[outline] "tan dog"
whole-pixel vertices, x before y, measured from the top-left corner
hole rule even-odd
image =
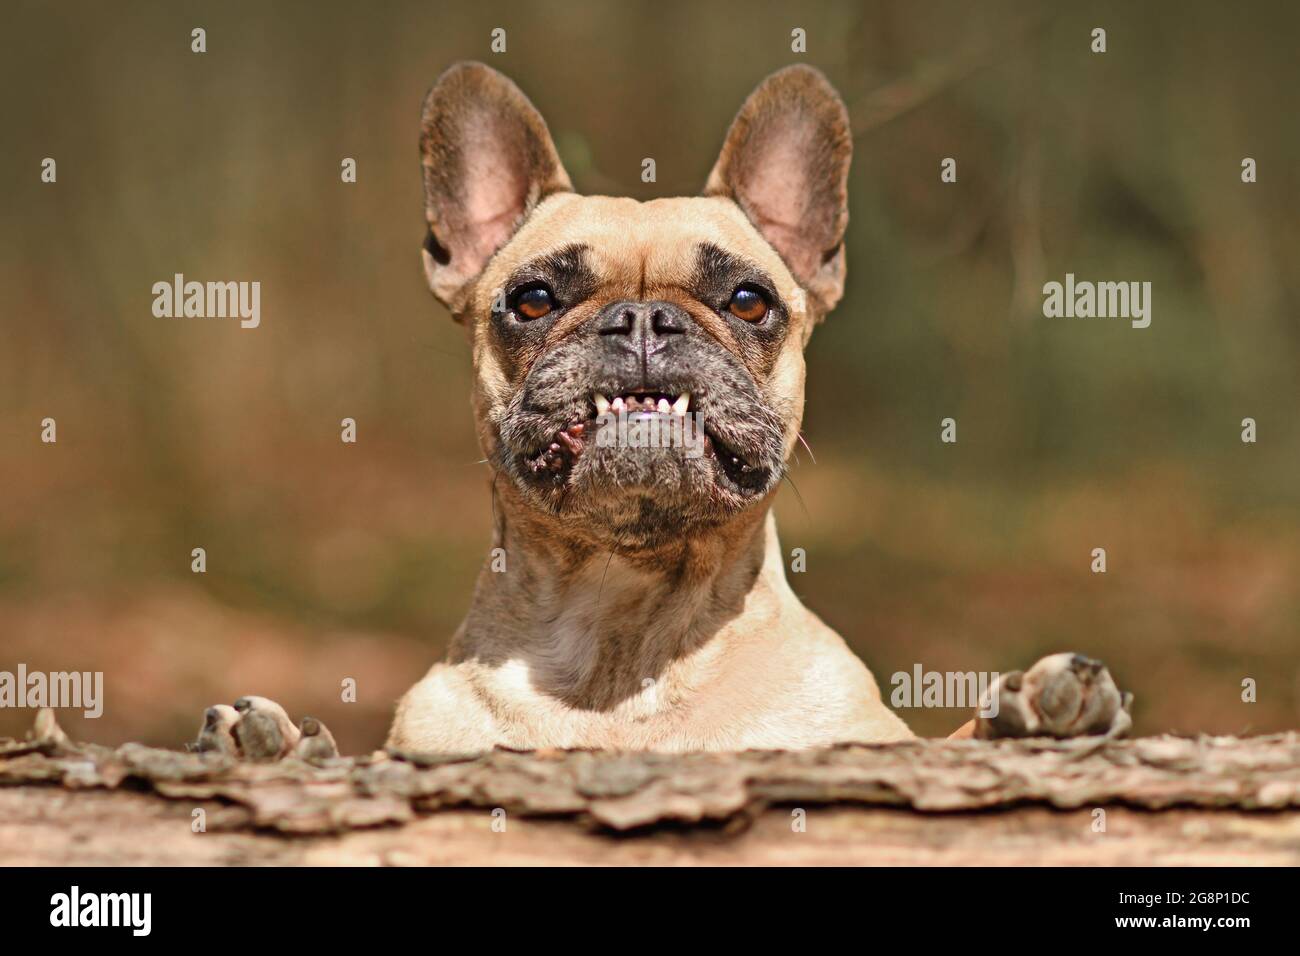
[[[883,703],[874,678],[838,635],[802,606],[786,581],[770,505],[798,436],[804,401],[804,345],[843,292],[851,135],[845,107],[820,72],[791,67],[766,79],[740,109],[701,197],[640,201],[575,195],[541,116],[511,81],[481,64],[460,64],[445,72],[425,99],[421,137],[428,232],[423,259],[430,286],[471,338],[474,368],[473,410],[481,444],[494,477],[494,556],[480,574],[470,609],[447,654],[400,702],[388,742],[395,750],[468,752],[492,748],[615,748],[671,751],[809,747],[845,741],[892,741],[912,734]],[[1002,716],[968,724],[961,733],[984,736],[1121,731],[1129,718],[1106,671],[1068,653],[1047,658],[1026,675],[1007,675],[997,693]],[[631,436],[653,431],[679,440],[647,444]]]
[[[846,109],[823,75],[805,66],[780,70],[757,87],[734,121],[701,197],[638,201],[575,195],[541,116],[511,81],[481,64],[460,64],[444,73],[425,100],[421,141],[429,235],[423,258],[431,289],[465,327],[474,349],[474,419],[494,480],[497,562],[481,571],[470,611],[442,662],[408,693],[398,707],[388,744],[409,751],[472,751],[495,746],[688,750],[809,747],[843,741],[889,741],[910,737],[909,729],[883,704],[874,678],[838,635],[803,607],[787,583],[770,505],[798,436],[804,401],[804,347],[815,325],[842,297],[851,137]],[[1002,695],[1019,721],[1006,732],[1098,732],[1128,720],[1108,673],[1060,654]],[[596,440],[606,410],[643,423],[703,420],[704,454],[694,458],[677,448],[612,446]],[[1072,681],[1089,722],[1039,721],[1016,710],[1025,689],[1058,688],[1056,676]],[[999,734],[996,719],[978,726],[981,737]]]

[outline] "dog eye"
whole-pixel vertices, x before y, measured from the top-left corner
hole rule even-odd
[[[728,304],[728,310],[735,316],[747,322],[756,322],[761,320],[768,314],[769,306],[766,296],[758,289],[748,286],[741,286],[735,290]]]
[[[545,285],[534,285],[526,288],[515,294],[513,309],[521,318],[530,320],[545,317],[554,309],[556,304],[550,290]]]

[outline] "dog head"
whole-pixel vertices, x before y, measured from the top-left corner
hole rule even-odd
[[[481,64],[458,64],[443,74],[424,101],[421,142],[428,234],[422,256],[430,287],[471,336],[475,374],[473,402],[481,444],[509,499],[603,548],[637,552],[718,525],[763,505],[776,489],[798,436],[804,400],[803,348],[815,323],[841,298],[851,135],[843,103],[821,73],[806,67],[785,68],[760,84],[738,112],[701,196],[647,201],[575,194],[541,115],[510,80]]]

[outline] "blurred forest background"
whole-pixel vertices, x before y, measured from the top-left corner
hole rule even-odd
[[[1011,670],[1062,648],[1100,656],[1137,696],[1137,732],[1261,733],[1300,725],[1300,80],[1297,3],[1094,3],[838,2],[178,3],[7,3],[3,45],[0,270],[0,668],[105,670],[106,710],[98,722],[63,713],[74,736],[176,745],[194,735],[204,706],[257,692],[324,719],[351,753],[380,746],[394,701],[441,653],[463,614],[489,542],[488,476],[471,432],[468,346],[426,289],[418,257],[423,228],[416,131],[421,98],[439,72],[457,59],[483,59],[513,77],[544,113],[579,190],[650,197],[698,192],[741,100],[766,73],[796,60],[822,67],[850,103],[856,129],[847,298],[810,341],[806,454],[777,501],[784,548],[806,547],[809,569],[792,584],[873,668],[885,691],[895,670]],[[261,281],[262,325],[153,317],[151,285],[180,272],[190,279]],[[1152,281],[1153,323],[1043,318],[1041,285],[1069,272],[1081,279]],[[952,711],[904,711],[920,733],[945,734],[966,718]],[[0,733],[22,734],[32,714],[0,710]],[[957,418],[958,444],[939,443],[940,419]],[[340,443],[339,420],[358,420],[358,444]],[[940,183],[940,159],[958,159],[958,183]],[[1107,548],[1109,573],[1089,572],[1092,548]],[[640,159],[657,159],[658,183],[640,183]],[[42,158],[57,159],[57,185],[39,182]],[[190,573],[191,548],[207,549],[207,574]],[[1090,30],[1107,29],[1108,53],[1090,53]],[[40,421],[57,419],[58,444],[41,444]],[[340,183],[342,158],[357,159],[359,182]],[[507,53],[490,53],[491,28],[507,29]],[[342,678],[358,680],[358,702],[340,703]],[[193,27],[207,29],[207,54],[189,51]],[[1239,440],[1245,416],[1258,420],[1258,444]],[[1240,182],[1245,156],[1258,160],[1258,184]],[[792,28],[807,30],[807,55],[790,52]],[[1258,681],[1258,703],[1240,701],[1245,677]]]

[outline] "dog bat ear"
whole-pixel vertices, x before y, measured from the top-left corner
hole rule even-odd
[[[801,65],[784,68],[765,79],[746,100],[732,123],[720,155],[708,179],[704,195],[731,197],[778,253],[823,312],[833,307],[842,296],[845,272],[843,241],[848,219],[847,182],[852,150],[850,120],[841,98],[819,70]]]
[[[572,189],[542,116],[511,80],[481,63],[463,62],[446,69],[429,92],[423,103],[420,141],[428,234],[422,254],[429,285],[436,296],[458,316],[464,306],[464,294],[495,252],[508,241],[528,213],[547,195]]]

